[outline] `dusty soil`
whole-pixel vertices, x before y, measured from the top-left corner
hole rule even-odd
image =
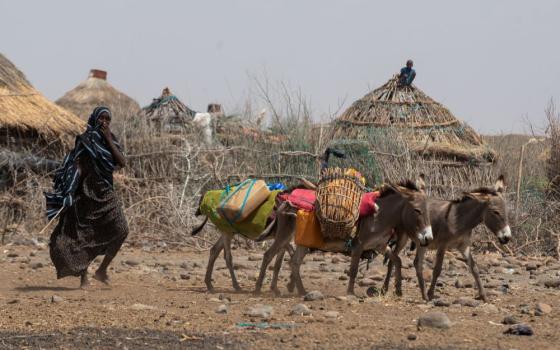
[[[317,253],[307,256],[303,270],[304,282],[308,290],[319,290],[325,295],[325,300],[304,302],[302,297],[287,292],[284,286],[289,272],[285,264],[280,284],[284,295],[275,298],[269,291],[257,297],[251,293],[259,264],[260,251],[233,250],[236,270],[244,292],[234,293],[223,259],[218,260],[214,277],[217,293],[207,293],[203,282],[207,253],[194,251],[153,251],[125,248],[115,260],[112,269],[112,286],[108,287],[92,281],[92,286],[85,290],[78,289],[78,278],[57,280],[45,246],[3,246],[0,253],[0,348],[83,348],[160,349],[177,348],[200,349],[306,348],[445,349],[557,349],[560,342],[560,290],[545,287],[545,281],[560,279],[560,264],[552,259],[505,259],[495,255],[477,256],[492,303],[475,306],[452,305],[441,307],[421,301],[410,257],[404,257],[404,297],[398,298],[391,293],[387,296],[365,297],[366,286],[359,286],[357,299],[344,297],[348,263],[346,257]],[[449,254],[437,293],[440,298],[451,303],[460,297],[474,298],[476,291],[468,286],[474,282],[463,262]],[[416,322],[420,315],[435,311],[445,312],[453,323],[450,329],[417,329]],[[510,315],[534,329],[534,336],[519,336],[502,334],[509,326],[501,324],[504,317]],[[379,257],[370,267],[361,271],[362,285],[372,283],[378,286],[385,270]],[[273,315],[265,320],[244,315],[247,309],[258,304],[273,306]],[[308,316],[290,315],[292,308],[301,303],[308,305],[312,314]],[[535,315],[535,307],[538,302],[549,304],[553,309],[549,314]],[[227,306],[227,314],[215,312],[223,304]]]

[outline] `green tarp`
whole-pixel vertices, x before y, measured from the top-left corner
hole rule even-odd
[[[205,194],[200,207],[202,213],[207,216],[214,225],[222,232],[232,234],[238,233],[250,239],[256,239],[266,227],[267,220],[272,212],[275,204],[276,196],[282,191],[272,191],[267,200],[256,210],[247,217],[244,221],[231,224],[226,220],[220,216],[217,210],[220,204],[221,199],[225,197],[224,190],[209,191]],[[236,188],[231,188],[228,190],[232,191]]]

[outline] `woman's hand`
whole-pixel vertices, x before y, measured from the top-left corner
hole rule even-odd
[[[112,134],[110,128],[109,123],[105,122],[103,122],[100,127],[101,132],[103,136],[109,144],[112,140]]]

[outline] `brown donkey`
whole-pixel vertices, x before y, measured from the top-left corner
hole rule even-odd
[[[368,250],[384,251],[394,229],[410,232],[414,232],[416,238],[420,244],[427,245],[432,238],[429,213],[427,207],[427,198],[424,192],[424,183],[421,178],[417,183],[407,181],[394,185],[386,185],[382,188],[380,196],[377,200],[379,208],[377,214],[360,219],[356,238],[351,241],[351,248],[348,247],[348,242],[339,240],[330,242],[321,250],[349,254],[351,257],[350,276],[347,290],[347,294],[354,294],[354,286],[362,253]],[[295,286],[300,294],[306,294],[300,275],[300,267],[309,249],[298,245],[295,252],[290,261],[291,271],[291,278],[287,289],[292,292]],[[277,235],[287,236],[292,233],[284,232]],[[400,285],[396,286],[400,291]]]
[[[464,257],[475,280],[480,298],[486,302],[487,297],[480,279],[478,269],[471,252],[471,242],[473,229],[482,223],[497,236],[500,243],[505,244],[511,239],[511,231],[508,222],[508,216],[504,192],[504,177],[500,176],[493,187],[482,187],[470,192],[465,192],[460,200],[448,200],[428,199],[428,206],[434,237],[428,246],[419,246],[414,261],[419,287],[424,300],[433,300],[436,283],[441,271],[445,252],[449,249],[457,249]],[[400,271],[401,265],[395,261],[400,261],[398,254],[404,247],[409,238],[416,243],[420,243],[414,234],[408,234],[406,230],[398,229],[397,245],[390,254],[390,259],[383,289],[384,293],[388,290],[393,264],[395,267],[396,283],[400,284],[401,275]],[[427,249],[437,250],[436,260],[433,271],[431,284],[427,294],[425,288],[425,284],[422,273],[424,256]]]

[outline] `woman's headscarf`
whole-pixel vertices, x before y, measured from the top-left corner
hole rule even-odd
[[[94,170],[111,189],[113,186],[113,174],[116,164],[110,149],[100,130],[99,118],[103,113],[107,113],[111,118],[111,113],[108,107],[101,106],[95,108],[89,118],[86,131],[82,134],[76,137],[75,147],[64,159],[62,165],[55,173],[52,193],[45,193],[47,213],[47,219],[51,219],[63,210],[73,205],[75,192],[80,183],[81,177],[81,173],[77,163],[80,155],[88,155],[93,164]],[[122,148],[113,134],[112,141],[119,151]]]

